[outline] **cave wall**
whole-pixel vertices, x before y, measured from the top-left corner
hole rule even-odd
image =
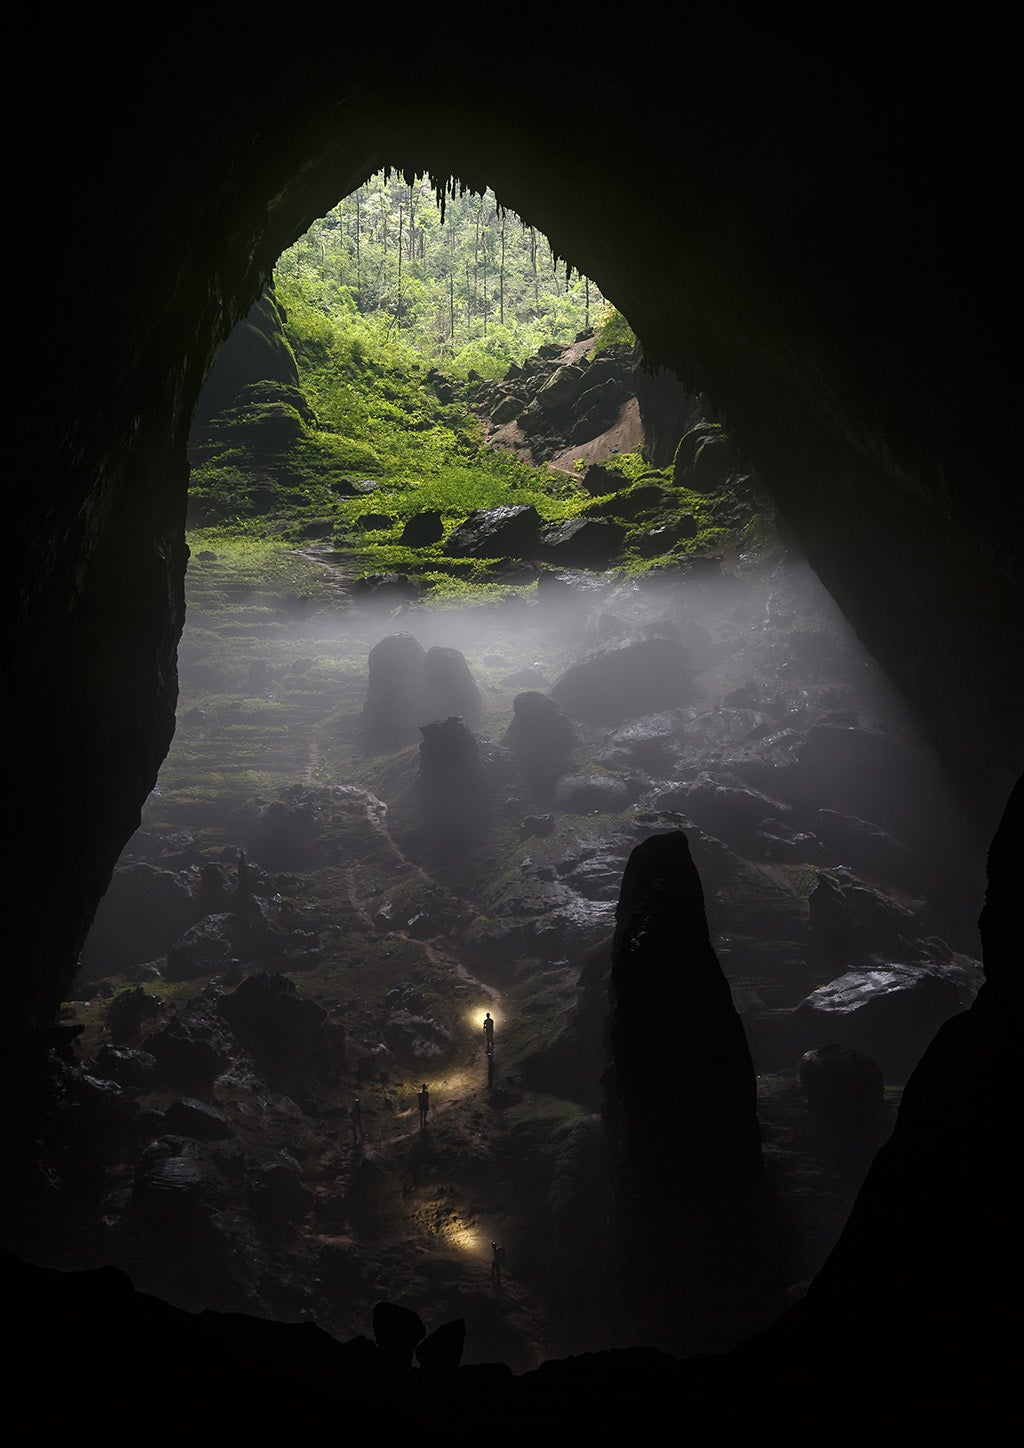
[[[978,831],[990,835],[1021,760],[1019,504],[1011,459],[1008,278],[1012,231],[1002,224],[1002,168],[1010,142],[998,34],[912,29],[895,17],[880,40],[832,11],[820,21],[685,14],[683,42],[640,34],[620,53],[602,37],[518,34],[516,53],[412,21],[396,49],[373,22],[322,17],[290,37],[183,11],[175,25],[113,9],[105,21],[70,21],[43,36],[24,20],[18,48],[36,82],[31,127],[13,120],[11,265],[46,280],[8,291],[23,383],[13,426],[18,509],[12,661],[18,928],[2,1000],[9,1020],[45,1022],[60,999],[93,908],[158,770],[173,729],[175,647],[183,616],[185,440],[201,384],[230,329],[252,307],[280,251],[352,187],[385,163],[490,186],[622,308],[651,357],[712,398],[775,496],[795,535],[868,646],[906,692],[956,776]]]

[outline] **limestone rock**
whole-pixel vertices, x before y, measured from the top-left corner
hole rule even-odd
[[[516,696],[513,702],[513,718],[505,737],[525,781],[538,798],[549,799],[556,781],[569,765],[580,742],[578,730],[566,714],[550,696],[534,691],[528,691]]]
[[[365,747],[385,750],[399,748],[414,741],[423,722],[423,703],[425,652],[417,640],[409,633],[396,633],[385,638],[371,649],[368,658],[368,690],[360,721],[360,735]]]
[[[885,1068],[904,1071],[912,1067],[942,1024],[969,1004],[973,985],[970,972],[962,967],[930,961],[914,964],[876,960],[867,968],[849,971],[811,993],[794,1011],[794,1024],[805,1038],[827,1039],[876,1058]]]
[[[676,707],[693,698],[693,670],[689,653],[685,647],[672,639],[657,637],[611,645],[590,655],[564,672],[551,689],[550,696],[570,717],[591,724],[617,724],[626,719]]]
[[[597,568],[606,567],[616,555],[625,538],[625,528],[607,520],[588,518],[577,518],[544,529],[539,539],[544,555],[557,564]]]
[[[541,517],[532,505],[502,505],[494,508],[475,510],[452,531],[445,543],[443,552],[453,557],[530,557],[535,550],[541,525]]]
[[[444,528],[440,510],[426,510],[411,517],[406,524],[398,542],[403,546],[419,548],[432,545],[440,541],[443,536]]]
[[[423,718],[425,722],[445,719],[451,716],[460,716],[469,728],[473,728],[479,721],[481,710],[480,694],[465,658],[459,649],[447,647],[431,647],[424,657],[424,687]]]
[[[630,802],[630,792],[623,781],[607,775],[593,774],[563,777],[558,783],[554,797],[555,807],[564,812],[580,814],[585,813],[617,813],[627,808]]]

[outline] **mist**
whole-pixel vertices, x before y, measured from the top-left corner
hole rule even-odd
[[[140,1287],[194,1310],[209,1306],[317,1323],[344,1340],[367,1330],[375,1301],[406,1304],[430,1327],[464,1318],[467,1362],[501,1360],[521,1371],[548,1356],[648,1341],[681,1352],[726,1346],[767,1321],[809,1280],[833,1243],[872,1154],[891,1126],[903,1083],[940,1021],[968,1005],[981,979],[972,918],[982,861],[959,858],[955,809],[913,721],[804,561],[731,558],[628,578],[518,565],[519,577],[461,605],[364,593],[325,543],[303,554],[338,589],[328,604],[223,589],[225,564],[214,555],[193,557],[181,657],[182,697],[175,743],[86,943],[71,1016],[82,1021],[88,1070],[132,1102],[116,1189],[100,1195],[85,1255],[122,1264]],[[624,1291],[610,1191],[607,1128],[609,977],[623,871],[641,841],[682,831],[701,879],[710,938],[750,1049],[773,1234],[771,1284],[723,1313],[673,1319]],[[647,1003],[651,1055],[674,1050],[657,996]],[[672,975],[688,970],[688,925],[680,918]],[[421,1125],[416,1098],[426,1084],[431,1108]],[[482,1032],[486,1011],[496,1024],[490,1053]],[[679,1104],[664,1103],[669,1141]],[[494,1243],[507,1255],[495,1281]],[[701,1083],[686,1088],[700,1113]]]

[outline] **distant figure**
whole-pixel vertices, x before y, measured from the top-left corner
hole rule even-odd
[[[425,1082],[417,1096],[419,1111],[420,1128],[426,1127],[430,1101],[428,1088]]]
[[[493,1047],[494,1022],[489,1012],[485,1016],[483,1024],[483,1030],[485,1041],[485,1049],[487,1054],[492,1055]]]
[[[492,1241],[492,1260],[490,1272],[491,1278],[495,1285],[501,1287],[501,1281],[502,1269],[505,1259],[505,1248]]]
[[[365,1138],[365,1134],[362,1123],[361,1110],[361,1104],[358,1096],[353,1102],[350,1113],[353,1146],[361,1144]]]

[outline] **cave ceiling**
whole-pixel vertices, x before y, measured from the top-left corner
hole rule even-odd
[[[72,22],[57,36],[24,35],[38,86],[30,117],[13,126],[11,274],[37,278],[8,292],[22,386],[13,430],[21,535],[13,557],[15,732],[25,790],[24,902],[34,981],[28,1015],[37,1017],[74,950],[159,766],[173,727],[175,646],[183,615],[185,441],[194,403],[220,344],[248,309],[284,247],[382,164],[493,191],[621,307],[650,358],[708,395],[760,472],[810,559],[871,650],[905,691],[990,833],[1019,765],[1020,503],[1014,481],[1008,277],[1013,275],[1001,180],[1011,137],[998,38],[913,30],[897,18],[884,34],[789,15],[757,24],[687,12],[680,32],[598,37],[562,22],[526,41],[521,20],[486,45],[449,20],[439,27],[310,16],[289,36],[182,12],[174,27],[137,17],[120,25],[116,8],[104,23]],[[39,861],[58,820],[66,875],[57,912]]]

